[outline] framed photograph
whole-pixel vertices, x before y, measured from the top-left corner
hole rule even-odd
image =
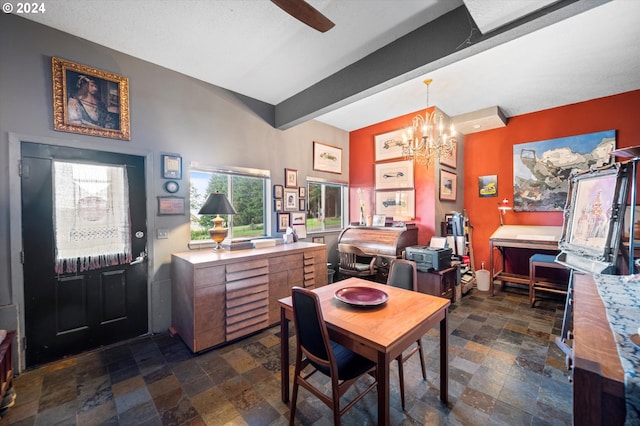
[[[561,251],[557,258],[561,263],[584,272],[609,274],[614,272],[622,234],[624,213],[620,210],[625,209],[628,191],[629,171],[628,164],[617,163],[610,166],[575,174],[570,178],[562,234],[558,244]]]
[[[298,170],[285,168],[285,187],[288,188],[297,188],[298,186],[298,178],[297,171]]]
[[[158,215],[184,215],[186,211],[185,206],[185,197],[169,196],[158,196]]]
[[[478,180],[479,192],[479,197],[497,197],[498,191],[497,175],[487,175],[483,176],[479,176]]]
[[[53,57],[52,63],[54,130],[130,141],[129,96],[128,78],[119,75],[62,59]]]
[[[373,217],[372,226],[375,227],[384,227],[386,222],[386,216],[381,214],[375,214]]]
[[[316,236],[312,237],[312,242],[314,243],[321,244],[325,244],[325,237],[323,236]]]
[[[290,214],[291,218],[291,224],[294,225],[298,225],[305,224],[306,222],[306,216],[305,212],[294,212]]]
[[[162,155],[162,177],[166,179],[182,179],[182,157],[175,155]]]
[[[415,218],[415,190],[399,190],[397,191],[376,191],[375,198],[375,214],[386,217]]]
[[[453,168],[457,168],[457,142],[456,140],[452,140],[452,151],[446,155],[441,156],[439,159],[439,164],[447,166]]]
[[[375,185],[377,190],[386,189],[414,188],[414,163],[410,160],[402,161],[382,163],[375,164]]]
[[[457,174],[444,170],[440,170],[439,200],[452,201],[456,201],[457,191]]]
[[[276,184],[277,185],[273,185],[273,195],[274,199],[282,199],[283,197],[283,189],[284,189],[282,185]]]
[[[305,198],[306,196],[306,187],[302,186],[301,186],[298,188],[298,192],[299,198]]]
[[[298,197],[298,193],[297,189],[284,189],[284,202],[283,207],[285,211],[295,211],[299,210]]]
[[[313,142],[313,170],[322,171],[339,174],[342,174],[342,148],[332,146],[317,142]]]
[[[275,199],[274,202],[274,211],[278,212],[283,210],[283,200],[281,199]]]
[[[290,214],[285,212],[281,212],[277,213],[278,224],[277,231],[280,232],[286,232],[287,229],[290,225]]]
[[[404,129],[397,130],[374,136],[375,154],[375,162],[400,158],[404,157],[403,150],[408,144],[410,142],[403,140],[403,135]]]
[[[302,211],[306,211],[306,200],[304,199],[299,199],[299,210]]]

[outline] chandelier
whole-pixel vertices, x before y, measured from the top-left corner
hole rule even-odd
[[[429,167],[437,158],[451,156],[455,147],[456,140],[455,135],[455,130],[452,123],[449,129],[449,133],[444,131],[446,122],[451,120],[435,107],[431,113],[428,111],[429,105],[429,86],[433,79],[428,79],[423,81],[427,88],[427,110],[423,116],[419,114],[412,118],[412,125],[403,132],[403,148],[402,150],[404,158],[413,160],[420,165]]]

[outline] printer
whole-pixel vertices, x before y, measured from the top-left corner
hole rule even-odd
[[[407,260],[414,261],[418,270],[424,272],[432,270],[438,271],[446,269],[451,267],[452,248],[439,248],[427,246],[408,246],[405,250],[405,256]]]

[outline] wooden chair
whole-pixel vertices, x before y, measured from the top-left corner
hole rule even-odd
[[[299,287],[292,287],[292,300],[296,338],[296,352],[295,371],[289,424],[293,426],[295,417],[298,389],[301,385],[333,410],[333,425],[340,425],[341,416],[367,394],[377,386],[377,364],[355,353],[343,346],[330,340],[327,328],[323,319],[319,297],[312,291]],[[356,381],[368,373],[374,377],[373,382],[363,391],[356,396],[344,407],[340,409],[340,398]],[[331,378],[331,395],[330,397],[307,380],[318,371]],[[303,371],[307,366],[312,366],[314,370],[306,375]]]
[[[414,291],[418,291],[417,270],[416,266],[414,262],[402,259],[394,259],[391,263],[387,285]],[[426,380],[426,368],[423,349],[421,339],[418,339],[415,346],[406,353],[401,354],[396,360],[398,364],[402,408],[405,409],[404,374],[403,364],[418,351],[420,360],[423,379]]]
[[[376,273],[376,256],[372,256],[365,253],[356,246],[349,244],[342,243],[338,244],[339,258],[339,272],[341,276],[352,276],[361,277],[374,276]],[[365,259],[370,261],[367,263],[362,262]]]

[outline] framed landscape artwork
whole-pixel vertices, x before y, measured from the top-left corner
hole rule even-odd
[[[128,78],[119,75],[62,59],[53,57],[52,63],[54,130],[130,141],[129,96]]]
[[[616,141],[616,130],[609,130],[600,132],[534,142],[513,145],[514,199],[514,211],[562,211],[566,203],[571,172],[582,171],[602,167],[612,163],[614,158],[608,154],[615,149]]]

